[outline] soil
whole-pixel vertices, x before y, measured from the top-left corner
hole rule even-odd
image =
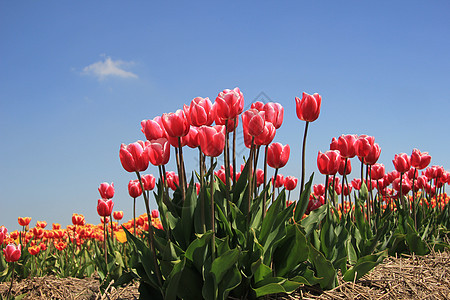
[[[379,300],[390,299],[450,299],[450,252],[432,253],[426,256],[404,255],[400,257],[390,257],[356,282],[345,282],[339,276],[339,284],[334,290],[323,291],[315,287],[303,287],[290,295],[282,294],[268,296],[266,299],[281,299],[285,300],[300,299],[375,299]],[[98,300],[139,299],[138,282],[117,289],[111,286],[102,294],[99,289],[99,281],[95,277],[82,279],[72,278],[59,278],[52,276],[26,279],[13,283],[12,294],[17,296],[26,294],[23,299],[49,299]],[[9,283],[0,283],[0,294],[5,296],[9,287]]]

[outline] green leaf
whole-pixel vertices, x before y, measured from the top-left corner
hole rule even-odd
[[[406,223],[406,241],[411,251],[419,255],[425,255],[429,253],[429,250],[427,245],[425,241],[422,240],[415,229],[408,223]]]
[[[180,224],[183,229],[185,240],[186,245],[189,245],[194,235],[193,236],[194,225],[193,227],[194,221],[194,215],[195,209],[197,205],[197,198],[195,190],[195,186],[192,175],[186,194],[185,200],[183,206],[181,215],[182,215]]]
[[[310,245],[309,257],[314,266],[316,270],[317,275],[320,279],[319,281],[321,288],[326,289],[331,289],[335,287],[337,279],[336,275],[336,271],[334,267],[330,261],[326,259],[322,253],[317,250],[314,246]]]
[[[202,235],[199,235],[199,238],[198,238],[191,243],[186,251],[185,256],[185,257],[193,263],[198,271],[201,272],[204,263],[207,257],[208,244],[211,239],[212,235],[212,231],[208,231],[208,232]]]
[[[296,205],[294,218],[296,222],[301,222],[302,218],[305,213],[308,206],[310,193],[311,193],[311,187],[313,180],[314,174],[313,172],[308,181],[305,185],[304,190],[303,190],[299,201],[297,201]]]
[[[288,226],[285,238],[279,243],[274,253],[273,258],[273,268],[275,269],[276,275],[280,277],[284,277],[299,264],[307,260],[309,253],[309,249],[308,244],[304,235],[297,224],[293,224]]]
[[[375,254],[366,256],[359,258],[356,264],[345,272],[343,279],[346,281],[352,281],[357,280],[363,276],[377,265],[382,262],[387,255],[387,250]]]
[[[186,262],[185,258],[174,265],[172,271],[168,277],[165,282],[165,295],[164,299],[167,300],[176,300],[177,298],[177,293],[179,289],[179,284],[182,274]]]
[[[225,275],[229,269],[235,265],[239,258],[240,252],[239,250],[235,248],[228,251],[223,254],[215,259],[212,264],[211,269],[212,274],[214,274],[214,278],[216,282],[216,283],[220,283]]]

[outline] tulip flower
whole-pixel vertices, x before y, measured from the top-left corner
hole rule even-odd
[[[131,172],[136,172],[145,171],[148,167],[149,158],[146,149],[146,144],[142,141],[138,141],[128,145],[122,144],[120,150],[119,154],[122,165],[126,171]]]
[[[217,117],[225,120],[232,119],[236,118],[243,110],[244,106],[244,99],[243,95],[237,86],[236,88],[232,90],[226,89],[219,93],[215,100],[216,110]]]
[[[159,217],[159,211],[155,209],[151,211],[151,218],[155,219]]]
[[[14,262],[18,261],[21,255],[21,245],[9,244],[3,249],[3,251],[6,262]]]
[[[36,245],[34,246],[32,246],[28,248],[28,252],[32,255],[35,255],[39,254],[40,250],[41,250],[40,246]]]
[[[317,184],[313,185],[313,191],[315,196],[320,196],[325,194],[325,185],[323,184]]]
[[[355,150],[356,155],[360,158],[363,158],[369,155],[370,151],[374,144],[374,136],[360,135],[356,140],[354,144]]]
[[[7,236],[7,228],[3,226],[1,226],[0,229],[0,245],[2,245],[4,241]]]
[[[347,175],[351,173],[352,169],[350,160],[347,160],[341,156],[341,160],[340,162],[338,171],[340,175],[344,175],[344,168],[345,170],[345,175]]]
[[[174,113],[164,113],[161,118],[162,119],[162,123],[166,132],[168,136],[173,137],[181,137],[187,135],[189,132],[190,125],[183,110],[179,109]]]
[[[254,142],[254,144],[259,146],[264,145],[269,145],[273,140],[275,136],[276,130],[274,126],[271,122],[265,121],[265,125],[262,133],[255,137]],[[248,148],[250,148],[251,144],[251,136],[247,133],[246,133],[244,129],[244,141],[245,139],[245,134],[247,134],[247,143],[249,144]]]
[[[357,137],[356,135],[349,134],[347,135],[342,135],[338,138],[337,143],[337,150],[339,150],[341,156],[345,158],[352,158],[356,155],[356,151],[355,144]]]
[[[406,153],[401,153],[395,155],[393,162],[395,168],[398,172],[403,173],[407,172],[410,168],[411,167],[410,158]]]
[[[299,199],[301,199],[301,195],[304,187],[305,169],[306,164],[305,160],[306,140],[309,123],[315,121],[318,117],[320,113],[321,101],[322,99],[320,95],[316,93],[312,95],[306,94],[308,93],[303,93],[302,99],[295,97],[296,105],[296,111],[297,115],[300,120],[306,121],[303,139],[302,152],[302,168],[300,188],[300,192]]]
[[[132,198],[137,198],[142,195],[142,189],[139,180],[130,180],[128,184],[128,188],[129,194]]]
[[[82,215],[74,213],[72,216],[72,221],[73,225],[75,225],[84,226],[85,224],[85,217]]]
[[[374,143],[369,153],[365,158],[364,156],[364,163],[367,165],[372,165],[376,163],[377,162],[381,152],[381,150],[380,146],[376,143]],[[359,159],[362,160],[362,158]]]
[[[408,194],[411,189],[411,184],[409,180],[406,176],[403,176],[401,181],[400,183],[400,178],[395,179],[392,184],[393,188],[398,192],[401,192],[402,195],[404,195]]]
[[[203,154],[207,156],[213,157],[217,157],[223,152],[225,144],[225,126],[219,125],[214,126],[201,126],[199,129],[199,134],[200,146]]]
[[[144,190],[149,191],[154,189],[156,181],[156,178],[151,174],[146,174],[141,177],[143,182]]]
[[[361,179],[357,178],[356,178],[352,180],[351,183],[354,189],[356,190],[360,190],[362,183]]]
[[[218,125],[225,125],[226,127],[226,131],[228,132],[232,132],[235,130],[239,123],[239,118],[229,119],[223,119],[216,115],[215,116],[215,124]],[[213,105],[214,107],[216,106],[214,105]]]
[[[156,116],[153,120],[145,120],[141,121],[141,130],[145,135],[148,141],[151,141],[157,139],[166,137],[166,133],[160,116]]]
[[[170,172],[166,172],[167,183],[170,188],[174,191],[176,190],[179,185],[179,176],[173,171],[168,171]]]
[[[18,220],[19,225],[22,226],[28,226],[31,220],[31,218],[29,217],[19,217]]]
[[[264,171],[261,169],[257,169],[256,172],[256,183],[257,187],[258,187],[264,183]]]
[[[108,199],[98,199],[97,211],[100,216],[105,217],[110,216],[112,212],[114,204],[114,203],[112,200]]]
[[[255,137],[263,133],[265,125],[265,112],[263,111],[259,111],[255,109],[249,109],[242,114],[242,122],[244,129],[250,136]]]
[[[190,129],[189,134],[184,137],[182,137],[186,139],[186,145],[191,148],[196,148],[200,146],[200,143],[198,133],[198,127],[191,126]]]
[[[282,105],[278,103],[269,102],[264,105],[263,109],[265,113],[265,120],[273,124],[275,128],[276,129],[280,128],[282,124],[284,115],[284,109]]]
[[[154,166],[159,166],[167,164],[169,160],[170,156],[170,145],[167,139],[165,138],[159,138],[161,139],[153,140],[149,143],[148,144],[146,149],[149,160]]]
[[[285,166],[289,158],[290,152],[290,148],[288,144],[284,146],[282,144],[278,143],[272,143],[268,148],[268,153],[267,162],[269,166],[276,169],[281,168]]]
[[[43,229],[47,226],[47,222],[45,221],[37,221],[36,226],[37,227],[43,228]]]
[[[308,93],[303,93],[302,100],[295,96],[296,105],[296,109],[297,117],[301,120],[309,122],[313,122],[319,117],[321,105],[322,97],[316,93],[312,95],[306,94]]]
[[[260,101],[256,101],[252,103],[250,107],[251,109],[255,109],[259,111],[263,111],[264,109],[264,105],[266,105],[262,102]]]
[[[341,157],[338,150],[330,150],[323,153],[319,151],[317,159],[317,164],[320,172],[325,175],[335,175],[338,171],[341,160]]]
[[[385,174],[385,168],[383,164],[377,164],[379,163],[372,165],[370,171],[370,177],[374,180],[379,180],[383,178]]]
[[[419,170],[424,169],[428,166],[431,160],[431,156],[427,154],[429,153],[427,152],[420,152],[420,150],[416,149],[414,149],[412,153],[410,158],[411,166]]]
[[[109,199],[113,198],[115,191],[114,187],[114,183],[108,184],[110,183],[104,182],[102,183],[101,183],[98,189],[100,194],[101,198],[108,199]]]
[[[215,112],[212,104],[208,97],[204,98],[200,97],[195,97],[191,102],[189,109],[189,116],[190,124],[194,126],[201,127],[199,126],[205,125],[210,126],[213,122],[215,118]]]
[[[286,176],[284,180],[284,186],[286,190],[290,191],[296,188],[298,181],[298,179],[296,177],[292,176]]]

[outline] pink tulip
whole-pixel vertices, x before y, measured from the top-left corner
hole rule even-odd
[[[381,149],[379,145],[376,142],[372,147],[369,153],[365,158],[364,156],[364,164],[368,165],[372,165],[376,163],[378,160],[381,153]],[[360,160],[363,158],[359,158]]]
[[[382,164],[378,164],[378,163],[371,166],[371,170],[370,177],[374,180],[379,180],[383,178],[385,174],[385,166]]]
[[[200,97],[197,97],[192,100],[190,105],[189,112],[190,124],[194,126],[201,127],[199,126],[205,125],[210,126],[213,122],[215,118],[215,111],[213,110],[213,106],[211,102],[208,97],[204,98]]]
[[[233,119],[239,115],[243,111],[244,105],[244,99],[243,95],[237,86],[234,90],[225,89],[224,91],[220,92],[215,101],[216,109],[216,113],[218,118],[226,120],[229,119]]]
[[[354,143],[356,155],[360,158],[362,158],[368,156],[374,143],[374,137],[365,135],[360,135]]]
[[[339,150],[341,156],[345,158],[353,158],[356,154],[355,144],[357,136],[355,135],[347,134],[349,135],[341,135],[338,139],[337,146],[337,150]]]
[[[114,202],[110,199],[98,199],[97,211],[100,216],[105,217],[105,216],[109,216],[113,213],[112,212],[114,206]]]
[[[148,191],[153,190],[155,186],[156,178],[151,174],[147,174],[142,176],[142,180],[144,188],[144,190]]]
[[[153,120],[145,120],[141,121],[141,130],[145,135],[148,141],[165,137],[166,133],[160,116],[156,116]]]
[[[429,153],[427,152],[420,152],[420,150],[416,149],[414,149],[412,153],[410,158],[411,166],[419,170],[424,169],[428,166],[431,160],[431,156],[427,154]]]
[[[170,156],[170,145],[167,139],[165,138],[159,138],[161,139],[153,140],[148,144],[147,149],[147,155],[149,160],[154,166],[158,166],[167,164],[169,160]]]
[[[278,103],[269,102],[264,105],[263,109],[265,112],[265,120],[273,124],[275,128],[276,129],[280,128],[282,124],[284,115],[284,109],[282,105]]]
[[[296,112],[299,119],[304,121],[311,122],[315,121],[319,117],[321,105],[321,101],[322,99],[320,95],[316,93],[312,95],[307,94],[303,92],[302,99],[295,97],[296,105]]]
[[[122,165],[126,171],[131,172],[136,172],[145,171],[148,167],[148,162],[149,162],[147,153],[146,148],[146,144],[142,141],[138,141],[128,145],[122,144],[120,150],[119,154]]]
[[[284,147],[282,144],[278,143],[272,143],[272,144],[268,146],[267,159],[267,164],[271,167],[276,169],[281,168],[285,166],[289,158],[290,154],[290,148],[288,144],[287,143]]]
[[[110,183],[104,182],[102,183],[101,183],[99,188],[98,188],[101,198],[109,199],[113,198],[115,191],[114,187],[114,183],[108,184]]]
[[[201,126],[199,129],[199,136],[200,146],[202,151],[204,155],[212,157],[217,157],[223,152],[225,144],[225,126],[219,125],[214,126]]]
[[[407,172],[410,168],[411,167],[410,158],[406,153],[401,153],[395,155],[393,162],[395,168],[398,172],[403,173]]]
[[[20,244],[16,246],[15,244],[8,244],[3,250],[6,262],[14,262],[18,261],[21,255],[21,246]]]
[[[325,175],[335,175],[338,171],[341,158],[339,151],[335,150],[330,150],[323,153],[319,151],[317,159],[317,163],[320,173],[324,174]]]
[[[183,110],[179,109],[174,113],[166,113],[162,115],[161,120],[162,118],[162,123],[166,132],[168,136],[173,137],[181,137],[187,135],[189,132],[189,128],[190,126]]]
[[[274,126],[271,122],[265,121],[265,125],[262,133],[255,137],[254,141],[255,145],[260,145],[258,146],[265,145],[269,145],[273,140],[275,136],[276,130]],[[250,144],[251,142],[251,136],[250,138]]]
[[[128,184],[128,188],[129,194],[132,198],[136,198],[142,195],[142,189],[139,180],[130,180]]]
[[[296,177],[292,176],[287,176],[286,178],[285,176],[284,183],[285,189],[289,191],[294,190],[296,188],[298,181],[298,179]]]
[[[263,133],[265,125],[265,115],[264,111],[259,112],[258,110],[254,109],[249,109],[242,114],[242,122],[244,129],[250,136],[255,137],[262,133]]]

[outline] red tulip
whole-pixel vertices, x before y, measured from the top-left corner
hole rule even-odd
[[[266,105],[262,102],[260,101],[256,101],[252,103],[250,108],[253,109],[255,109],[259,111],[263,111],[264,109],[264,105]]]
[[[139,180],[130,180],[128,184],[128,188],[129,194],[132,198],[136,198],[142,195],[142,189]]]
[[[215,176],[217,176],[225,185],[226,180],[225,169],[219,169],[219,170],[214,172]]]
[[[187,135],[189,132],[189,128],[190,126],[183,110],[179,109],[174,113],[166,113],[162,115],[161,120],[162,118],[162,123],[166,132],[168,136],[173,137],[181,137]]]
[[[142,180],[144,188],[144,190],[148,191],[153,190],[155,186],[156,178],[151,174],[147,174],[142,176]]]
[[[365,157],[369,154],[374,143],[374,137],[365,135],[360,135],[354,143],[356,155],[360,158]]]
[[[151,218],[155,219],[159,217],[159,211],[155,209],[151,211]]]
[[[297,185],[298,181],[298,179],[296,177],[292,176],[286,176],[284,180],[284,186],[286,190],[290,191],[295,189]]]
[[[380,147],[376,142],[372,147],[369,153],[365,158],[364,156],[364,164],[368,165],[372,165],[376,163],[379,158],[379,157],[381,153],[381,149]],[[360,158],[359,158],[360,160],[362,159]]]
[[[179,185],[179,178],[177,174],[173,171],[170,171],[166,172],[167,183],[170,188],[174,191],[176,190]]]
[[[45,221],[37,221],[36,226],[37,227],[39,227],[43,229],[47,226],[47,222]]]
[[[198,127],[192,126],[191,125],[188,135],[182,138],[186,138],[187,142],[186,143],[187,146],[191,148],[196,148],[200,146],[200,143],[198,133]]]
[[[180,137],[180,143],[179,144],[178,137],[172,137],[168,136],[166,137],[169,142],[171,146],[175,147],[179,147],[181,144],[181,147],[183,147],[187,145],[189,140],[189,138],[187,134],[186,136]]]
[[[264,183],[264,171],[261,169],[257,169],[256,172],[256,181],[257,187],[258,187]]]
[[[419,175],[417,171],[417,169],[413,168],[410,169],[410,170],[405,173],[410,180],[416,180]]]
[[[392,183],[395,179],[400,177],[400,172],[399,172],[395,170],[392,171],[387,174],[387,178],[390,184],[391,183]]]
[[[352,185],[344,185],[343,188],[343,192],[345,196],[351,195],[350,194],[352,190]]]
[[[114,183],[111,183],[111,185],[105,182],[101,183],[99,188],[98,188],[101,198],[108,199],[109,199],[113,198],[115,191],[114,187]]]
[[[213,106],[211,102],[208,97],[204,98],[200,97],[195,97],[191,102],[189,109],[189,114],[190,124],[194,126],[201,127],[199,126],[205,125],[210,126],[215,118],[215,111],[213,110]]]
[[[337,173],[339,166],[341,158],[339,151],[335,150],[330,150],[323,153],[319,151],[317,160],[317,164],[320,172],[325,175],[334,175]]]
[[[111,214],[113,209],[114,203],[111,199],[98,199],[97,211],[99,215],[103,217],[112,215]]]
[[[156,140],[152,140],[148,145],[146,149],[147,151],[147,155],[149,160],[154,166],[158,166],[167,164],[169,160],[170,156],[170,145],[167,139],[165,138],[161,138]]]
[[[419,176],[415,182],[415,185],[414,186],[416,190],[421,189],[423,189],[425,186],[428,180],[426,177],[427,176]]]
[[[361,179],[357,178],[356,178],[352,180],[351,183],[354,189],[356,190],[360,190],[362,183]]]
[[[349,135],[342,135],[338,138],[337,149],[338,150],[339,150],[341,156],[345,158],[353,158],[356,154],[355,144],[357,136],[348,134]]]
[[[324,195],[325,191],[325,185],[323,184],[315,184],[313,187],[314,195],[316,196],[320,196]]]
[[[119,221],[120,220],[122,219],[124,215],[123,211],[114,211],[113,213],[113,217],[114,219]]]
[[[330,150],[339,150],[338,147],[338,139],[337,139],[334,137],[333,137],[331,142],[330,145]]]
[[[225,126],[219,125],[214,126],[201,126],[199,129],[199,136],[200,146],[202,151],[204,155],[212,157],[217,157],[223,152],[225,144]]]
[[[263,133],[265,125],[265,115],[264,111],[259,112],[258,110],[254,109],[249,109],[242,114],[242,123],[245,131],[253,137],[255,137],[262,133]]]
[[[272,144],[268,146],[267,158],[267,162],[269,166],[276,169],[281,168],[285,166],[289,158],[290,152],[290,148],[288,144],[287,143],[284,147],[282,144],[278,143],[272,143]]]
[[[160,116],[156,116],[153,120],[145,120],[141,121],[141,130],[145,135],[148,141],[152,141],[152,140],[161,138],[166,137],[166,133]]]
[[[296,105],[296,112],[299,119],[304,121],[311,122],[315,121],[319,117],[321,105],[321,101],[322,99],[320,95],[316,93],[312,95],[307,94],[303,92],[302,99],[295,97]]]
[[[244,99],[243,95],[237,86],[235,89],[231,90],[227,89],[219,93],[215,101],[216,108],[215,112],[216,112],[218,118],[226,120],[229,119],[233,119],[239,115],[243,111],[244,105]]]
[[[145,171],[148,167],[149,160],[146,149],[146,144],[142,141],[138,141],[128,145],[122,144],[120,150],[119,154],[122,165],[126,171],[131,172],[136,172]]]
[[[25,226],[29,225],[29,224],[31,220],[31,218],[29,217],[19,217],[18,220],[19,225],[21,226]]]
[[[275,181],[275,185],[274,185],[276,189],[277,188],[282,187],[284,184],[284,179],[283,175],[279,174],[278,173]],[[274,180],[273,176],[271,179],[273,185],[273,178]]]
[[[419,170],[424,169],[428,166],[431,160],[431,156],[427,154],[429,153],[427,152],[420,152],[420,150],[416,149],[414,149],[412,153],[410,158],[411,166]]]
[[[408,194],[411,189],[411,184],[409,180],[405,175],[402,179],[402,187],[401,185],[402,194],[404,195]],[[400,191],[400,178],[398,178],[394,180],[392,184],[393,188],[398,192]]]
[[[395,155],[393,162],[395,168],[398,172],[403,173],[407,172],[410,168],[411,166],[410,161],[410,157],[405,153],[401,153]]]
[[[341,155],[341,160],[340,162],[338,171],[340,175],[344,175],[344,168],[346,167],[345,174],[347,175],[351,173],[352,168],[351,167],[351,162],[348,158],[347,161],[347,163],[345,167],[345,157],[344,159]]]
[[[3,226],[1,226],[0,229],[0,245],[2,245],[4,240],[7,236],[7,228]]]
[[[275,128],[276,129],[277,129],[282,125],[284,114],[284,109],[282,105],[278,103],[269,102],[264,105],[263,109],[265,112],[265,120],[273,124]]]
[[[84,216],[79,214],[73,213],[72,217],[72,221],[73,225],[75,225],[84,226],[85,224],[85,218]]]
[[[40,250],[40,246],[36,245],[38,246],[31,246],[28,248],[28,252],[32,255],[36,255],[39,254]]]
[[[265,121],[265,124],[264,129],[262,133],[255,137],[254,141],[255,145],[260,145],[258,146],[265,145],[269,145],[273,140],[275,136],[276,130],[274,126],[271,122]],[[250,138],[250,144],[251,142],[251,136]]]
[[[17,247],[15,244],[8,244],[3,250],[6,262],[14,262],[18,261],[21,255],[21,247],[20,243]]]
[[[385,168],[383,164],[378,164],[378,163],[371,166],[371,171],[370,175],[373,180],[379,180],[383,178],[385,174]]]

